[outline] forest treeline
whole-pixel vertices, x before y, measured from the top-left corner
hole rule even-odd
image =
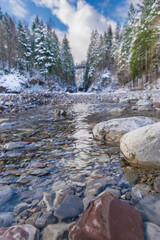
[[[141,4],[140,4],[135,8],[133,4],[130,5],[130,8],[128,13],[128,17],[125,22],[123,27],[117,24],[116,32],[113,34],[111,26],[109,26],[108,31],[101,36],[96,29],[92,32],[91,39],[88,51],[87,58],[87,66],[85,76],[85,82],[83,87],[87,90],[92,83],[96,81],[99,72],[103,72],[106,68],[110,71],[112,75],[116,73],[119,83],[122,85],[128,84],[130,87],[139,86],[143,87],[149,83],[154,84],[160,76],[160,0],[143,0]]]
[[[37,16],[34,21],[30,30],[28,26],[21,23],[15,24],[11,17],[7,13],[3,13],[0,9],[0,68],[7,72],[12,69],[16,69],[18,71],[22,74],[28,73],[31,77],[37,75],[41,76],[44,80],[54,79],[55,76],[62,80],[63,84],[74,86],[75,84],[75,70],[74,63],[70,48],[68,39],[65,34],[62,43],[60,43],[57,36],[55,31],[51,27],[47,25]]]

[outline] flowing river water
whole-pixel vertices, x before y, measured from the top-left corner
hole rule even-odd
[[[79,103],[67,105],[44,106],[17,113],[12,113],[8,114],[4,117],[0,116],[0,170],[0,186],[9,186],[12,190],[12,196],[10,200],[0,206],[0,213],[7,212],[14,212],[15,207],[21,203],[27,203],[29,206],[24,215],[20,214],[14,214],[12,225],[19,224],[22,218],[26,224],[31,222],[29,220],[33,214],[42,212],[44,208],[39,204],[44,197],[44,193],[59,190],[68,186],[72,189],[72,194],[76,194],[82,198],[86,197],[84,193],[87,182],[91,179],[97,179],[101,178],[108,179],[108,185],[114,189],[119,189],[124,188],[119,184],[124,178],[124,172],[127,167],[121,159],[119,148],[107,145],[94,139],[92,133],[93,126],[98,122],[114,118],[127,116],[140,115],[155,116],[155,112],[139,113],[131,110],[132,105],[126,104],[119,105],[119,107],[127,107],[124,113],[116,113],[108,114],[109,110],[116,108],[118,104],[112,103],[101,103],[97,101],[97,103]],[[145,171],[138,170],[141,177],[139,182],[148,184],[153,187],[153,180],[157,173],[148,171],[148,177]],[[55,115],[55,109],[64,109],[66,114]],[[128,185],[129,190],[132,187]]]

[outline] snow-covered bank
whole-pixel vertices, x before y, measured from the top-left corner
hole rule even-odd
[[[61,92],[41,91],[25,91],[19,94],[0,94],[0,113],[10,112],[14,112],[31,109],[37,106],[48,105],[53,105],[53,109],[56,104],[68,106],[72,104],[81,103],[89,104],[92,103],[116,103],[121,105],[131,103],[135,104],[134,109],[138,109],[141,111],[148,111],[151,109],[160,112],[160,90],[155,90],[133,91],[125,91],[121,90],[111,93],[102,93],[98,94],[94,93],[73,93],[73,94]]]
[[[65,91],[63,92],[68,91],[72,92],[76,91],[76,87],[75,86],[67,85],[57,76],[53,76],[53,78],[45,80],[40,76],[38,72],[33,76],[32,77],[26,72],[23,74],[19,74],[21,73],[13,69],[8,72],[0,70],[0,93],[20,93],[26,91],[26,90],[32,92],[44,91],[48,90],[54,92]]]
[[[28,81],[26,77],[21,75],[20,74],[20,73],[15,71],[8,74],[5,74],[2,70],[0,73],[0,92],[20,92],[24,90],[28,85]]]

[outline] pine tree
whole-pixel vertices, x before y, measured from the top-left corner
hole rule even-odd
[[[47,54],[46,63],[46,67],[48,70],[48,74],[53,74],[59,76],[61,76],[62,71],[61,66],[61,59],[59,43],[58,38],[55,32],[49,26],[47,27],[46,44],[46,56]]]
[[[46,66],[47,60],[47,54],[46,37],[46,29],[44,24],[43,21],[39,21],[39,20],[37,17],[34,23],[33,23],[34,35],[34,61],[36,69],[39,70],[41,75],[46,77],[45,78],[45,80],[48,72],[47,65]]]
[[[132,4],[131,5],[128,13],[128,17],[124,25],[122,35],[121,43],[119,47],[118,59],[117,64],[118,62],[118,74],[119,82],[123,85],[131,81],[131,77],[129,65],[131,50],[131,48],[132,42],[135,37],[135,24],[136,26],[140,18],[136,18],[136,15],[137,13]]]
[[[98,65],[100,60],[103,61],[103,55],[101,50],[100,49],[100,45],[103,45],[103,41],[102,36],[100,36],[97,30],[93,31],[92,30],[91,39],[90,37],[90,42],[87,55],[87,59],[85,75],[84,89],[87,90],[89,86],[90,86],[92,82],[95,78],[96,68]]]
[[[31,41],[31,37],[30,32],[27,26],[23,27],[22,23],[20,21],[17,28],[17,61],[18,69],[23,71],[23,70],[27,71],[31,71],[32,63],[32,56]]]
[[[67,35],[65,35],[62,42],[61,53],[62,70],[63,78],[65,82],[69,85],[75,85],[75,69],[73,59],[71,52],[71,51],[68,40],[66,36]]]
[[[158,0],[145,0],[144,2],[143,0],[143,5],[141,6],[142,10],[142,13],[140,23],[136,30],[136,36],[131,49],[131,53],[132,53],[130,61],[130,67],[133,79],[139,78],[143,78],[144,80],[144,85],[145,82],[152,81],[150,76],[154,75],[154,71],[157,79],[157,76],[159,64],[158,63],[160,59],[159,53],[158,55],[159,49],[159,42],[157,37],[160,36],[160,28],[155,24],[158,20],[159,18],[160,4]]]
[[[2,20],[3,26],[3,42],[5,50],[5,62],[6,66],[10,69],[13,67],[15,67],[16,51],[16,32],[15,25],[13,21],[9,16],[6,12]]]

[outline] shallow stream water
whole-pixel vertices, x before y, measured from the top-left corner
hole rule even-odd
[[[34,211],[38,211],[38,204],[43,197],[43,193],[52,191],[53,187],[58,189],[65,185],[72,186],[78,182],[81,188],[74,188],[73,191],[83,198],[85,183],[91,178],[110,178],[110,185],[118,186],[119,181],[123,178],[123,172],[124,164],[120,158],[119,149],[94,140],[92,133],[93,126],[98,122],[114,118],[127,116],[140,115],[140,113],[133,112],[130,105],[125,105],[127,110],[122,114],[107,114],[108,110],[117,107],[116,104],[106,103],[89,104],[85,103],[79,103],[66,106],[48,106],[40,107],[19,113],[12,113],[0,118],[0,180],[0,185],[8,185],[12,188],[13,194],[11,200],[0,208],[0,212],[13,212],[15,206],[22,202],[34,205]],[[66,116],[58,116],[53,113],[57,108],[66,110]],[[150,112],[142,115],[147,115],[154,116],[154,113]],[[15,216],[13,224],[18,222]],[[29,215],[31,217],[32,210]]]

